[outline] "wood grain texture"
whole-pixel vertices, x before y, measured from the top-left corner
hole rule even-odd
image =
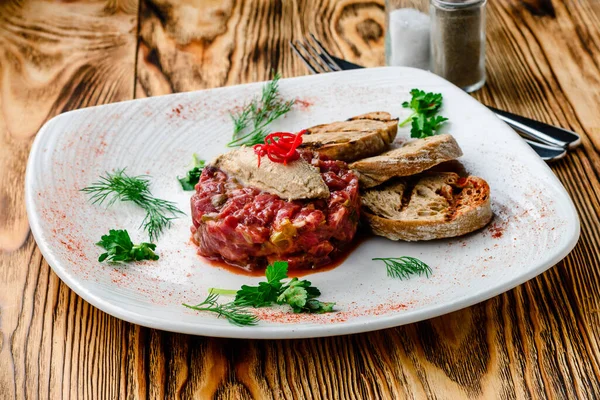
[[[118,0],[66,3],[43,1],[0,1],[0,308],[0,398],[66,398],[71,397],[118,398],[112,394],[124,391],[120,354],[125,355],[125,325],[89,306],[59,281],[43,260],[28,232],[24,201],[24,177],[26,160],[33,136],[46,120],[63,111],[132,98],[134,94],[138,3]],[[104,386],[98,386],[98,376],[102,377]]]
[[[294,57],[289,48],[288,41],[301,38],[309,32],[317,33],[325,45],[344,57],[368,66],[383,65],[384,6],[379,2],[341,1],[260,1],[242,2],[214,1],[180,2],[164,0],[150,0],[142,3],[136,96],[140,97],[222,86],[270,79],[272,70],[280,71],[284,76],[304,75],[306,71],[301,61]]]
[[[30,237],[20,249],[0,256],[0,391],[7,398],[183,398],[353,399],[358,398],[600,398],[600,155],[600,119],[596,111],[600,89],[600,4],[593,0],[510,0],[488,2],[488,83],[474,96],[485,103],[583,133],[583,145],[552,167],[571,195],[582,219],[582,238],[572,253],[558,265],[536,279],[481,304],[445,316],[402,327],[365,334],[308,340],[272,341],[229,340],[174,334],[135,326],[105,315],[76,296],[50,271]],[[57,74],[47,90],[28,92],[55,71],[64,71],[51,62],[31,75],[17,75],[6,54],[32,52],[36,45],[27,41],[16,47],[2,45],[0,99],[3,111],[0,130],[12,147],[22,137],[30,137],[45,118],[64,109],[134,96],[142,97],[267,79],[272,68],[289,77],[308,73],[291,52],[287,42],[313,31],[335,55],[369,66],[383,64],[384,11],[382,1],[191,1],[145,0],[139,6],[95,3],[71,4],[68,12],[88,15],[90,10],[109,10],[92,14],[104,33],[121,32],[126,38],[121,46],[105,46],[121,56],[122,64],[102,69],[104,56],[80,43],[97,38],[87,32],[92,20],[73,21],[69,34],[51,41],[55,49],[77,49],[75,59],[91,60],[87,77]],[[39,19],[53,21],[46,15],[62,15],[57,9],[32,12],[25,3],[0,11],[0,39],[17,36],[12,25],[29,26]],[[19,176],[28,147],[23,145],[20,156],[7,161],[16,151],[1,153],[0,161],[10,165],[8,175]],[[24,130],[9,127],[19,126],[5,110],[16,98],[21,113],[33,113]],[[7,69],[12,76],[21,76],[22,88],[7,83]],[[19,234],[18,224],[4,222],[0,207],[0,225]],[[0,206],[9,201],[19,208],[19,200],[5,200],[0,194]],[[139,30],[138,51],[131,39]],[[0,181],[0,191],[7,189],[6,179]],[[26,101],[37,101],[33,112]],[[136,71],[127,70],[136,62]]]
[[[56,4],[46,1],[7,1],[0,4],[0,250],[12,251],[22,244],[28,232],[22,190],[25,168],[25,164],[32,138],[46,120],[63,111],[114,101],[129,99],[133,96],[137,19],[137,2],[127,1],[119,2],[114,0],[107,2],[84,2],[73,4]]]

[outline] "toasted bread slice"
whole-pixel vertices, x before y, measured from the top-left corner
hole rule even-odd
[[[386,152],[377,156],[366,158],[352,163],[349,167],[358,172],[361,188],[367,188],[376,186],[392,178],[413,175],[422,172],[440,163],[456,159],[462,155],[462,150],[451,134],[443,134],[410,141],[401,147]]]
[[[493,218],[490,203],[490,188],[484,179],[472,176],[461,178],[456,173],[427,173],[422,175],[389,182],[379,187],[366,190],[362,196],[362,215],[374,234],[394,240],[403,240],[407,241],[428,240],[460,236],[484,227]]]
[[[386,112],[374,112],[354,117],[348,120],[315,126],[307,129],[301,147],[315,151],[332,159],[345,161],[349,162],[379,154],[387,149],[389,144],[394,141],[397,131],[398,119],[392,119],[390,114]]]

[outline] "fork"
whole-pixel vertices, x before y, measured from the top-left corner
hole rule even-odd
[[[499,118],[515,129],[541,158],[546,161],[556,160],[565,156],[568,148],[576,147],[580,142],[579,136],[573,132],[503,111],[490,108]],[[313,74],[342,71],[352,69],[359,69],[363,67],[338,58],[330,54],[311,32],[310,37],[302,41],[290,41],[290,45],[297,56],[302,60],[309,71]]]

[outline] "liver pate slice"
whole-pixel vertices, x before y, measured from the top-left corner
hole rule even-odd
[[[329,198],[330,192],[317,167],[313,166],[302,158],[291,162],[286,165],[270,161],[267,157],[262,157],[260,165],[258,167],[258,159],[252,148],[243,147],[218,156],[210,164],[224,171],[229,175],[234,177],[242,184],[256,188],[275,195],[283,199],[288,200]]]

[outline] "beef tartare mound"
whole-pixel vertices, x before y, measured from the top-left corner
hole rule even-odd
[[[359,219],[360,202],[357,177],[344,162],[320,159],[313,152],[303,151],[299,161],[314,166],[330,192],[319,198],[289,200],[251,185],[245,185],[237,178],[215,165],[205,167],[191,199],[191,206],[193,222],[192,231],[194,240],[198,245],[200,255],[251,270],[264,267],[275,260],[288,261],[290,269],[317,268],[328,264],[348,246],[354,237]]]

